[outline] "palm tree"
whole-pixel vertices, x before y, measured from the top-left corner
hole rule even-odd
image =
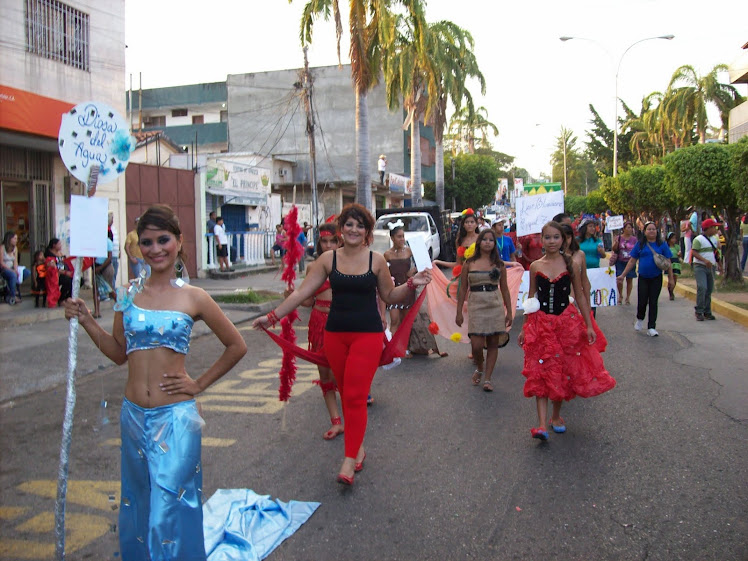
[[[699,76],[694,68],[688,65],[681,66],[676,70],[671,78],[668,90],[672,91],[677,101],[675,105],[682,115],[692,117],[700,143],[705,143],[708,124],[707,107],[710,103],[716,106],[720,114],[721,124],[720,139],[724,138],[729,116],[729,111],[744,100],[733,85],[720,83],[717,74],[728,70],[727,65],[718,63],[707,75]]]
[[[356,201],[373,211],[371,187],[370,154],[368,119],[367,94],[378,82],[381,70],[382,52],[386,47],[386,43],[393,37],[392,32],[394,16],[390,10],[393,0],[350,0],[350,10],[349,19],[351,72],[356,98],[356,162],[357,188]],[[339,63],[340,61],[340,42],[342,34],[342,24],[339,0],[309,0],[303,10],[300,28],[300,37],[302,45],[311,44],[314,21],[321,17],[328,21],[332,15],[335,22]]]
[[[470,33],[449,21],[442,21],[432,25],[431,30],[436,39],[435,43],[436,69],[440,73],[437,85],[437,97],[434,101],[431,116],[435,142],[435,181],[436,201],[441,209],[445,209],[444,198],[444,132],[447,120],[446,113],[448,100],[456,108],[462,107],[462,101],[465,100],[465,108],[469,116],[474,112],[472,96],[465,86],[467,79],[471,77],[478,79],[481,89],[481,94],[485,95],[485,80],[478,67],[477,60],[473,52],[474,42]]]
[[[449,126],[449,135],[451,136],[453,149],[458,145],[460,151],[465,151],[465,146],[467,146],[466,151],[471,154],[475,153],[476,139],[480,141],[481,147],[490,147],[490,143],[488,140],[488,131],[492,132],[497,137],[499,133],[497,126],[487,119],[488,111],[482,106],[477,109],[471,115],[467,108],[462,108],[456,112],[453,116]]]

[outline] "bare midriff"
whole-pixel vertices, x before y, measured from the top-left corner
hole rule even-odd
[[[158,348],[134,351],[128,355],[129,372],[125,390],[125,397],[134,404],[144,408],[151,408],[168,405],[193,399],[191,395],[180,393],[169,394],[161,389],[160,384],[165,381],[164,374],[182,372],[185,366],[185,355],[174,351],[168,348]]]

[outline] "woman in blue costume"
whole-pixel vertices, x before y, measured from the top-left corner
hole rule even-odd
[[[140,249],[151,270],[150,278],[134,280],[127,294],[119,296],[111,335],[97,323],[81,298],[64,302],[66,319],[76,318],[100,350],[116,364],[128,363],[128,377],[121,412],[121,498],[119,518],[121,558],[128,561],[177,559],[187,561],[206,559],[203,535],[201,446],[202,421],[194,398],[230,370],[246,353],[246,344],[236,328],[207,293],[176,278],[176,269],[181,266],[182,236],[177,216],[169,206],[153,205],[141,216],[137,228]],[[224,352],[208,370],[194,379],[184,370],[193,322],[200,319],[204,321],[225,347]]]
[[[582,297],[576,301],[578,308],[571,304],[570,294],[573,288],[575,294],[584,294],[580,277],[569,253],[561,225],[550,221],[542,229],[542,241],[545,253],[542,258],[532,263],[530,273],[529,299],[524,303],[525,319],[518,341],[525,351],[523,374],[526,378],[524,389],[525,397],[536,397],[538,426],[531,429],[532,438],[548,440],[547,424],[557,433],[566,432],[566,426],[560,415],[562,403],[577,397],[593,397],[614,388],[616,383],[605,368],[600,352],[595,345],[597,336],[592,324],[589,301]],[[553,403],[552,416],[547,420],[548,399]]]

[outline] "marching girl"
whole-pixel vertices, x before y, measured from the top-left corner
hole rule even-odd
[[[478,228],[478,223],[473,209],[469,208],[462,212],[462,219],[460,224],[456,241],[456,262],[449,262],[438,260],[434,260],[434,264],[441,267],[453,267],[462,263],[465,258],[465,253],[468,248],[476,242],[479,233]]]
[[[329,280],[325,281],[315,292],[313,297],[305,301],[302,305],[312,307],[308,328],[308,350],[316,352],[323,352],[324,336],[324,330],[329,314],[332,297],[332,291]],[[332,371],[329,367],[318,366],[319,376],[319,385],[323,394],[323,398],[329,414],[331,423],[331,428],[322,435],[325,440],[331,440],[343,433],[344,427],[338,409],[336,393],[337,389]],[[319,237],[316,249],[318,257],[327,251],[338,249],[339,242],[335,224],[327,223],[319,226]],[[318,265],[316,261],[307,268],[307,275]]]
[[[485,360],[485,378],[483,382],[483,390],[487,392],[494,391],[491,379],[498,354],[498,348],[506,345],[509,340],[508,331],[512,325],[513,315],[513,306],[507,283],[506,268],[498,252],[494,231],[487,229],[478,234],[475,253],[465,261],[462,268],[455,323],[461,327],[464,321],[462,311],[468,287],[470,291],[468,299],[468,330],[476,369],[472,377],[472,385],[479,385],[484,372],[483,349],[487,348]],[[502,299],[498,298],[499,289]]]
[[[328,277],[333,294],[324,334],[324,352],[333,372],[341,397],[345,426],[344,438],[345,448],[344,458],[337,479],[340,484],[353,485],[355,473],[361,471],[366,454],[363,444],[367,422],[367,396],[382,354],[384,335],[381,317],[377,305],[377,294],[387,304],[403,301],[416,286],[428,284],[431,278],[429,269],[412,276],[405,285],[394,287],[387,264],[382,255],[368,249],[373,237],[374,218],[363,206],[354,203],[346,206],[339,215],[337,225],[342,237],[342,247],[322,254],[301,285],[272,312],[255,320],[253,326],[257,329],[270,327],[316,293]]]
[[[108,333],[95,321],[83,300],[70,298],[64,301],[66,319],[76,318],[102,353],[117,364],[128,363],[128,376],[120,416],[121,442],[121,500],[119,512],[120,551],[122,559],[164,561],[172,559],[204,561],[206,557],[203,530],[201,446],[202,421],[194,398],[229,371],[246,353],[247,347],[241,335],[215,302],[204,290],[186,284],[175,276],[181,262],[183,240],[177,215],[167,205],[153,205],[141,216],[137,226],[139,248],[151,270],[150,278],[133,283],[127,294],[117,300],[112,334]],[[185,366],[193,323],[203,320],[224,346],[223,354],[203,373],[194,379],[187,372]]]
[[[416,273],[415,269],[412,265],[412,252],[406,244],[402,219],[388,224],[392,246],[383,255],[389,266],[390,273],[394,280],[395,286],[406,284],[409,277]],[[390,318],[390,330],[393,334],[400,324],[403,311],[409,309],[415,301],[415,292],[410,292],[403,302],[386,305]]]
[[[591,321],[590,306],[588,298],[577,298],[576,303],[579,308],[570,304],[570,293],[584,294],[580,277],[572,259],[565,251],[566,243],[561,224],[550,222],[543,227],[541,236],[545,254],[541,259],[533,262],[530,268],[530,298],[524,303],[525,321],[518,342],[525,352],[523,374],[526,378],[523,395],[536,398],[538,426],[531,429],[532,438],[548,440],[547,424],[557,433],[566,432],[566,426],[560,415],[562,403],[577,397],[593,397],[614,388],[616,383],[607,371],[599,352],[594,345],[596,334]],[[549,398],[553,405],[552,415],[548,421],[547,412]]]

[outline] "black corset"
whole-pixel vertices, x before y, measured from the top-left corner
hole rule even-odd
[[[548,279],[545,275],[540,272],[536,273],[537,293],[537,298],[540,303],[540,311],[550,314],[557,315],[561,315],[569,305],[569,299],[571,287],[571,278],[568,272],[565,271],[552,280]]]

